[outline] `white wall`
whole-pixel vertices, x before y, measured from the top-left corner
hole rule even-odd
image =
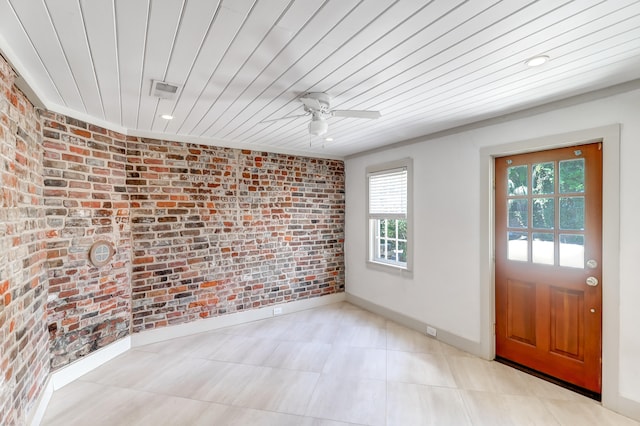
[[[605,361],[614,366],[604,371],[615,371],[615,393],[627,402],[625,414],[640,418],[640,383],[640,333],[636,330],[640,322],[640,281],[634,267],[640,257],[640,195],[638,170],[640,166],[640,90],[636,89],[628,92],[568,106],[557,104],[551,109],[456,134],[423,141],[351,158],[346,161],[346,289],[348,294],[429,325],[484,347],[492,337],[482,331],[483,313],[490,312],[483,299],[482,274],[492,269],[481,263],[490,258],[481,248],[481,231],[488,223],[481,223],[481,206],[489,204],[480,198],[482,153],[489,147],[620,123],[620,221],[619,282],[603,282],[603,286],[619,286],[620,300],[609,301],[614,308],[609,317],[619,321],[614,327],[617,359]],[[365,187],[365,167],[405,157],[414,159],[414,221],[415,225],[414,266],[413,276],[384,272],[366,266]]]
[[[470,141],[455,137],[433,143],[424,143],[346,161],[346,228],[345,249],[348,292],[360,297],[449,331],[470,340],[479,340],[479,323],[466,318],[479,318],[480,312],[477,280],[478,270],[478,176],[479,170],[478,151]],[[414,188],[413,208],[414,216],[414,269],[413,278],[394,273],[385,273],[365,266],[366,253],[365,194],[365,167],[408,156],[413,158]]]

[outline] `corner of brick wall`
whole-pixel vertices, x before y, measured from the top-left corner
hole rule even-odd
[[[42,162],[40,122],[36,111],[28,100],[13,84],[15,73],[0,55],[0,172],[2,184],[0,202],[0,392],[0,425],[27,424],[26,416],[32,409],[43,388],[49,372],[49,359],[46,317],[47,284],[44,260],[45,221],[42,206]]]
[[[53,112],[37,113],[25,97],[13,86],[14,72],[0,56],[0,171],[3,183],[0,216],[0,363],[0,424],[22,424],[39,396],[50,372],[132,333],[290,301],[344,291],[344,163],[339,161],[130,137]],[[88,259],[88,250],[96,240],[107,240],[117,248],[109,264],[96,268]]]
[[[126,136],[66,116],[43,111],[44,187],[44,200],[47,226],[46,253],[49,284],[48,323],[51,348],[51,368],[56,369],[128,335],[130,331],[131,299],[130,286],[131,246],[129,199],[126,188]],[[91,245],[98,240],[106,240],[115,246],[115,254],[107,265],[96,267],[89,261],[88,254]]]
[[[127,188],[130,193],[133,243],[132,302],[134,332],[296,300],[344,291],[344,164],[340,161],[145,139],[128,144]]]
[[[48,322],[51,338],[52,368],[58,368],[133,332],[187,322],[268,305],[344,291],[344,164],[339,161],[128,137],[55,113],[43,112],[44,198],[47,227],[47,268],[49,276]],[[110,241],[118,248],[111,264],[98,268],[88,262],[88,249],[98,238]]]

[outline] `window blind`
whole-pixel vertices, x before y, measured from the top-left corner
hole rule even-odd
[[[369,219],[405,219],[407,216],[407,168],[399,168],[368,174],[369,196]]]

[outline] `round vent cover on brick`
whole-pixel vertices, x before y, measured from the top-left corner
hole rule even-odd
[[[110,242],[101,240],[94,243],[89,250],[89,259],[93,265],[98,267],[103,266],[108,263],[111,259],[114,253],[114,247]]]

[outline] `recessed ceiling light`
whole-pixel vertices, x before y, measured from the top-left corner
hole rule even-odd
[[[531,58],[526,61],[525,64],[530,67],[535,67],[540,66],[547,62],[550,59],[549,56],[544,55],[540,55]]]
[[[324,141],[331,142],[334,140],[332,137],[328,137],[324,139],[326,140]]]
[[[161,118],[167,120],[172,120],[174,117],[172,115],[168,114],[163,114],[162,113]]]

